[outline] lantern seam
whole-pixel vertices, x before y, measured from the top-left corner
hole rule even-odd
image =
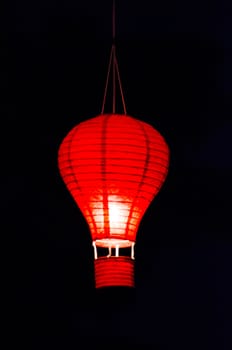
[[[102,145],[101,149],[102,157],[101,172],[103,188],[103,206],[104,226],[104,234],[108,239],[110,236],[109,213],[109,209],[108,194],[106,180],[106,140],[107,126],[108,120],[110,117],[110,115],[106,114],[102,122],[102,132],[101,136],[102,140],[101,145]]]
[[[70,167],[73,171],[73,175],[74,181],[76,184],[80,194],[83,197],[81,198],[85,198],[85,196],[84,196],[80,186],[79,183],[79,182],[75,175],[77,175],[76,174],[73,169],[72,161],[74,161],[71,158],[71,153],[70,151],[73,139],[77,134],[78,130],[78,125],[77,127],[74,131],[72,136],[71,134],[68,150],[69,148],[68,157],[68,162],[70,163]],[[87,212],[89,213],[89,218],[90,216],[96,235],[97,233],[97,229],[96,224],[93,218],[93,216],[89,207],[89,205],[86,205]],[[84,201],[85,203],[87,202],[85,201]],[[83,211],[83,208],[82,209]]]
[[[140,121],[137,121],[138,124],[143,132],[143,136],[145,140],[146,148],[146,153],[145,151],[146,157],[144,163],[143,171],[140,182],[138,184],[137,192],[133,200],[130,210],[127,223],[126,233],[126,237],[128,240],[128,235],[129,225],[132,218],[132,216],[134,209],[135,204],[138,199],[140,189],[143,183],[144,177],[147,171],[150,156],[149,151],[149,140],[146,133],[145,133],[143,125]],[[138,223],[137,229],[138,231],[139,221]]]

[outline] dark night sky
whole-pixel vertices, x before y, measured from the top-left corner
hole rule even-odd
[[[232,23],[230,2],[212,1],[117,1],[117,50],[128,113],[150,123],[164,135],[171,149],[171,163],[169,175],[162,190],[145,215],[137,237],[136,256],[136,290],[112,289],[96,292],[94,288],[92,247],[87,225],[60,178],[57,167],[57,150],[62,139],[74,125],[100,113],[111,42],[111,1],[85,1],[24,0],[20,1],[5,1],[5,8],[1,15],[1,65],[2,165],[1,197],[3,231],[10,239],[10,260],[12,264],[12,297],[11,334],[14,339],[18,332],[23,341],[32,335],[32,349],[37,348],[40,341],[51,346],[64,344],[65,348],[97,344],[152,344],[154,349],[232,349],[232,304],[231,300],[232,290],[231,276],[232,260],[231,214],[232,138],[231,100],[232,94]]]

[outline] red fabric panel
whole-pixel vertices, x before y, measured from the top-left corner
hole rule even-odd
[[[124,257],[111,257],[110,258],[104,257],[95,260],[95,282],[96,288],[100,288],[114,286],[119,286],[134,287],[134,260],[132,260],[128,257]]]
[[[139,224],[146,209],[157,194],[167,175],[169,160],[169,149],[163,137],[152,126],[137,119],[123,115],[107,114],[101,115],[81,123],[72,129],[64,139],[59,149],[58,163],[61,175],[73,197],[88,222],[93,240],[104,238],[114,238],[135,240]]]

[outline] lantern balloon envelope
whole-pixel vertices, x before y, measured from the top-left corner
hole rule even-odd
[[[134,286],[134,246],[139,225],[142,218],[147,208],[160,189],[167,175],[169,160],[169,149],[164,139],[158,131],[148,124],[144,122],[126,115],[110,114],[102,114],[79,124],[70,131],[63,141],[59,149],[58,162],[61,175],[65,183],[88,223],[93,242],[95,262],[95,277],[96,287],[117,286]],[[108,255],[99,257],[98,252],[101,247],[107,248]],[[131,247],[131,255],[127,256],[123,253],[126,247]]]

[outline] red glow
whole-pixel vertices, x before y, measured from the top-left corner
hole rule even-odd
[[[66,185],[83,214],[89,226],[93,240],[97,246],[114,246],[119,241],[118,247],[123,246],[120,242],[135,242],[138,226],[147,208],[160,189],[167,175],[169,159],[169,149],[163,137],[152,126],[137,119],[124,115],[104,114],[81,123],[72,129],[65,138],[60,146],[58,159],[60,172]]]

